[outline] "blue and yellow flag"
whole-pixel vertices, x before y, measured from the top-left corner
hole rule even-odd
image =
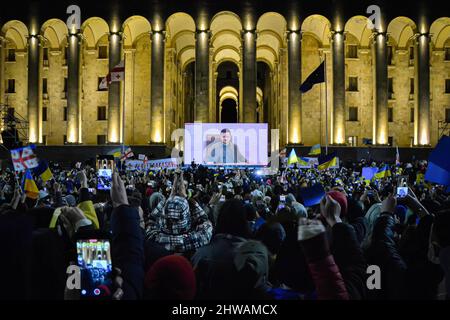
[[[301,166],[309,166],[309,160],[306,158],[302,157],[298,157],[298,164]]]
[[[289,155],[287,164],[290,165],[297,163],[298,163],[298,159],[294,149],[292,149]]]
[[[384,165],[383,167],[379,168],[377,172],[375,173],[374,178],[375,179],[379,179],[386,178],[391,176],[391,172],[390,169],[388,165]]]
[[[320,155],[321,153],[321,145],[319,144],[315,144],[317,145],[312,146],[310,151],[308,155]]]
[[[318,170],[325,170],[337,165],[337,160],[336,153],[334,152],[328,155],[322,156],[321,155],[318,159],[319,163],[318,168]]]
[[[24,178],[23,188],[28,198],[33,199],[37,199],[39,196],[39,191],[31,173],[30,170],[26,170],[26,172]]]
[[[52,173],[49,168],[47,162],[43,160],[40,160],[39,163],[38,167],[37,167],[33,169],[33,173],[36,175],[39,175],[44,183],[47,181],[52,179],[53,177]]]
[[[423,185],[425,182],[425,175],[423,173],[419,172],[418,174],[417,172],[416,179],[416,184],[419,185]]]
[[[120,147],[118,148],[116,148],[112,150],[108,153],[108,155],[112,155],[115,158],[121,158],[122,154],[122,148]]]

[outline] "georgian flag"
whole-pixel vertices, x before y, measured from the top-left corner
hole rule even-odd
[[[113,82],[119,82],[124,80],[125,78],[125,70],[124,63],[123,59],[120,63],[110,70],[109,74],[104,78],[103,79],[99,86],[99,89],[107,89],[109,85]]]
[[[14,168],[16,172],[21,172],[27,170],[25,169],[30,169],[35,168],[39,166],[39,163],[37,158],[33,151],[34,146],[28,146],[22,148],[11,150],[11,156]]]
[[[138,158],[139,160],[143,161],[144,167],[148,161],[148,157],[146,155],[140,154],[139,153]]]

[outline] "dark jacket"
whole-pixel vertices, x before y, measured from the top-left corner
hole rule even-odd
[[[443,280],[443,272],[439,264],[435,264],[429,261],[428,256],[429,242],[432,223],[434,218],[430,215],[421,218],[417,227],[409,227],[403,236],[402,240],[399,244],[399,250],[408,267],[407,277],[408,293],[408,299],[435,299],[437,295],[439,283]]]
[[[14,210],[0,214],[0,242],[1,258],[0,269],[1,281],[0,300],[22,300],[31,298],[32,264],[32,223],[29,217]]]
[[[143,294],[144,276],[144,236],[143,231],[140,226],[140,217],[137,209],[129,206],[122,205],[114,210],[111,217],[112,245],[112,257],[114,266],[120,269],[123,280],[123,284],[122,288],[124,292],[123,300],[133,300],[142,298]]]
[[[407,265],[399,252],[394,237],[394,233],[395,221],[390,213],[382,213],[375,223],[373,231],[371,244],[366,253],[367,262],[371,265],[376,265],[380,267],[381,271],[381,290],[371,290],[370,296],[375,299],[404,299],[407,297],[406,286],[406,279]]]
[[[332,229],[332,242],[331,251],[336,262],[343,277],[350,299],[355,299],[360,300],[366,298],[366,273],[367,265],[359,242],[354,229],[351,225],[344,223],[336,223]]]
[[[197,277],[198,298],[203,299],[233,299],[238,286],[237,279],[237,271],[234,265],[234,260],[238,247],[247,240],[246,239],[224,234],[216,234],[213,238],[210,244],[197,250],[191,260]]]

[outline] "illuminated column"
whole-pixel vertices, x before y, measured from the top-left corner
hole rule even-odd
[[[374,101],[373,134],[373,143],[379,145],[386,145],[388,142],[388,78],[387,55],[387,37],[386,33],[378,32],[374,32],[374,40],[373,47],[374,53],[374,74],[375,78],[374,85]]]
[[[343,31],[334,31],[332,34],[332,59],[333,81],[333,116],[332,123],[333,137],[332,144],[345,144],[345,65],[344,42],[345,37]]]
[[[164,135],[164,50],[165,46],[164,37],[164,33],[161,31],[152,31],[151,63],[151,135],[150,139],[152,143],[162,143]]]
[[[5,44],[5,40],[1,35],[0,38],[0,104],[4,104],[4,100],[5,86],[4,88],[5,83],[5,79],[4,74],[5,70]]]
[[[120,138],[121,135],[120,130],[121,126],[120,125],[121,114],[120,110],[121,106],[121,91],[120,93],[121,86],[121,82],[112,82],[109,84],[108,95],[108,143],[121,143]],[[121,62],[121,55],[122,37],[120,33],[116,32],[111,32],[109,36],[109,71]]]
[[[210,121],[209,120],[209,47],[210,32],[207,30],[196,30],[195,65],[195,121],[206,122]]]
[[[256,62],[256,30],[245,30],[242,32],[243,42],[243,77],[242,75],[243,83],[243,106],[239,106],[243,108],[243,121],[240,122],[252,123],[256,122],[256,89],[257,85]]]
[[[28,138],[30,143],[41,143],[40,129],[41,127],[40,118],[40,89],[39,91],[40,83],[40,41],[37,35],[32,34],[28,39],[28,111],[29,131]]]
[[[301,35],[299,31],[289,31],[288,36],[288,56],[289,98],[288,113],[289,129],[288,142],[296,144],[302,143],[302,119],[301,96],[299,88],[301,80]]]
[[[67,110],[67,143],[81,143],[80,120],[80,38],[78,33],[72,33],[68,35],[68,87]]]
[[[430,145],[430,66],[429,62],[430,56],[430,47],[429,49],[430,35],[427,33],[420,33],[416,39],[416,54],[415,75],[416,97],[415,97],[417,121],[415,125],[415,137],[414,141],[416,145]]]

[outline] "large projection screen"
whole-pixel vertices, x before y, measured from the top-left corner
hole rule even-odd
[[[185,123],[184,150],[184,163],[189,164],[193,162],[209,166],[266,166],[268,163],[268,125],[261,123],[241,124],[235,123],[231,124],[223,123]]]

